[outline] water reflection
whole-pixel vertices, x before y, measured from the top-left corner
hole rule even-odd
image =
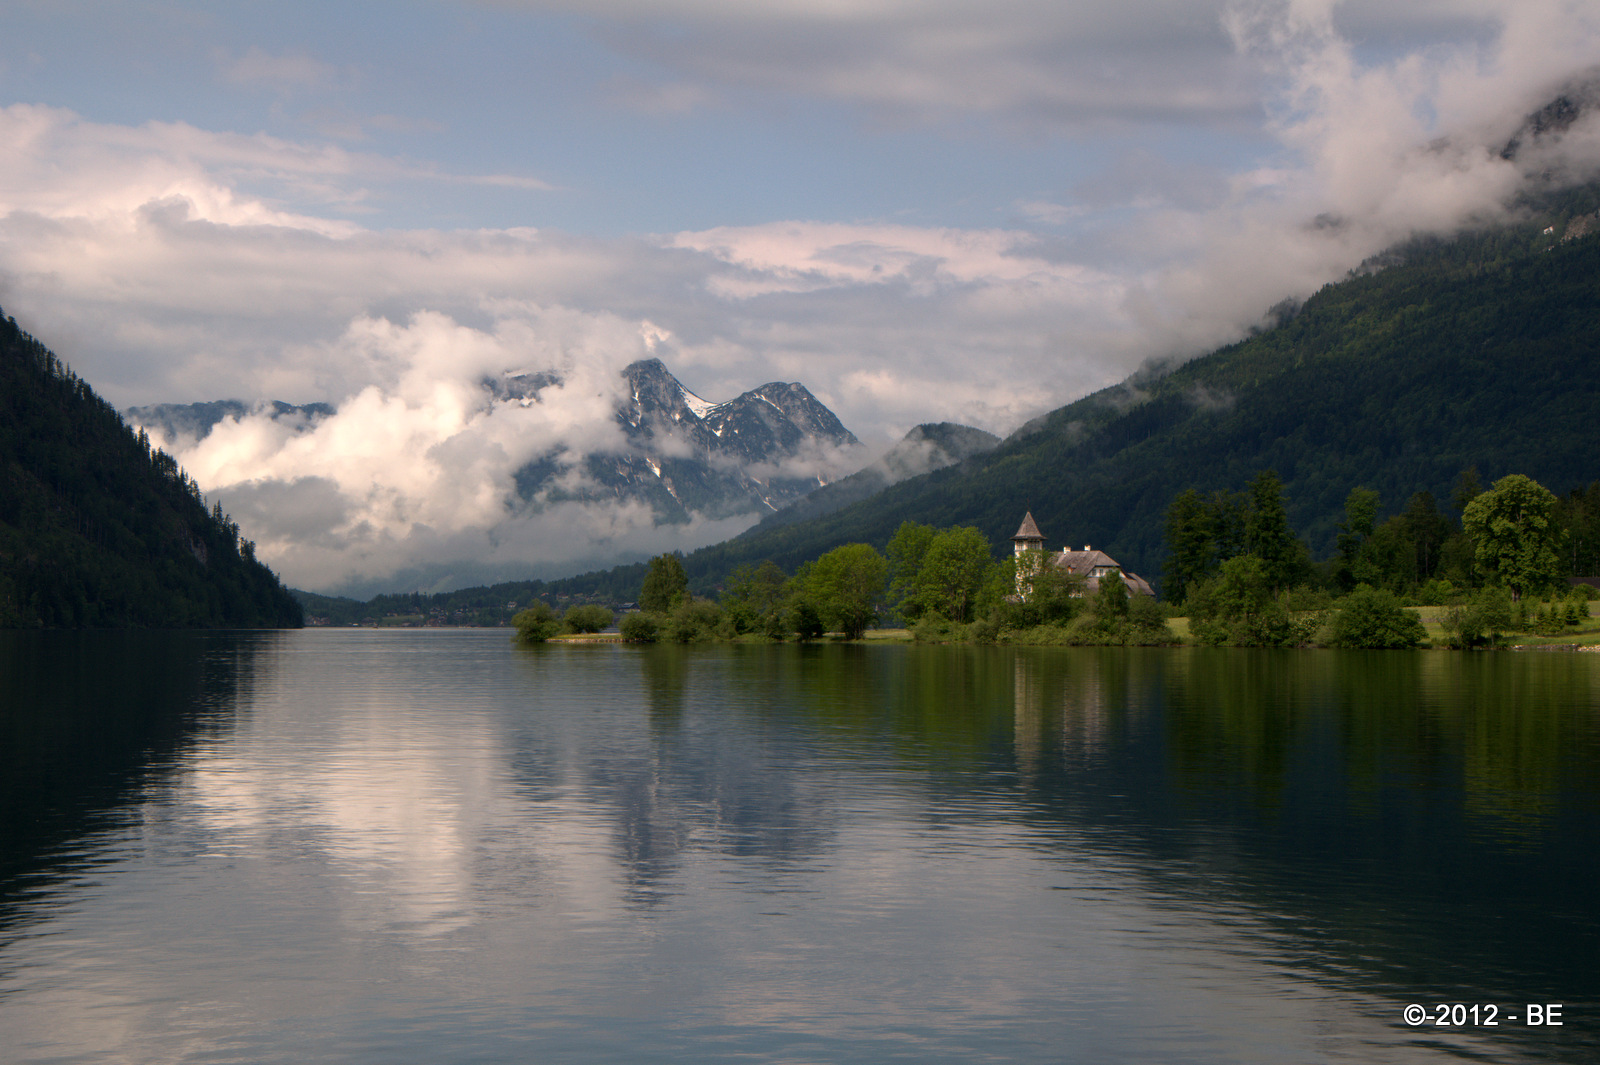
[[[235,708],[254,690],[259,670],[268,669],[279,648],[278,633],[64,632],[0,631],[0,928],[20,916],[19,896],[38,897],[79,868],[81,857],[73,841],[127,822],[141,788],[171,769],[186,746],[202,738],[224,739],[236,725]]]
[[[615,647],[588,648],[595,668],[609,671],[610,687],[593,695],[587,710],[608,725],[642,705],[648,727],[649,744],[615,744],[607,728],[604,739],[573,733],[564,692],[534,705],[538,720],[521,722],[511,738],[510,758],[522,793],[565,812],[571,795],[580,794],[585,817],[607,820],[623,900],[630,905],[652,906],[678,893],[673,884],[690,855],[723,854],[785,865],[823,852],[833,831],[832,804],[815,782],[766,756],[768,732],[759,716],[741,716],[749,680],[787,657],[784,648],[736,648],[730,656],[665,644],[621,655]],[[755,697],[758,705],[771,705],[770,692]],[[558,776],[566,786],[548,786]]]
[[[1586,656],[1264,653],[1217,650],[881,647],[513,647],[498,633],[307,632],[275,641],[99,649],[111,671],[60,720],[37,711],[76,679],[5,657],[9,714],[6,861],[41,867],[68,850],[99,862],[95,888],[56,877],[45,892],[8,898],[40,931],[0,943],[0,1045],[42,1048],[32,1059],[292,1059],[939,1060],[1417,1061],[1445,1052],[1494,1060],[1579,1059],[1600,1047],[1580,1010],[1561,1032],[1412,1032],[1396,1022],[1406,1001],[1596,1001],[1600,936],[1592,887],[1600,876],[1599,665]],[[18,824],[53,824],[50,845],[15,834]],[[55,751],[55,769],[24,766],[33,749]]]
[[[897,757],[920,768],[941,816],[992,820],[996,786],[1014,795],[1022,818],[1063,855],[1096,849],[1133,863],[1151,890],[1206,912],[1233,907],[1258,916],[1259,949],[1312,979],[1396,996],[1453,995],[1468,1001],[1522,996],[1591,1001],[1600,995],[1591,960],[1600,954],[1596,807],[1600,794],[1600,668],[1580,656],[1193,651],[1006,650],[923,654],[916,648],[898,665],[838,655],[828,665],[838,674],[798,686],[816,717],[849,721],[863,739],[893,729]],[[1591,1028],[1538,1037],[1551,1049],[1594,1045]],[[1004,691],[992,676],[1002,661],[1011,673]],[[1006,705],[1010,736],[1000,736],[998,707]]]

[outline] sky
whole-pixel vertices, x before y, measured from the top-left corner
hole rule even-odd
[[[1499,220],[1529,181],[1586,181],[1600,160],[1600,131],[1591,120],[1509,162],[1499,152],[1526,115],[1600,67],[1600,4],[1555,0],[1241,0],[674,0],[147,3],[9,0],[0,56],[0,304],[117,406],[224,399],[333,403],[340,413],[308,431],[252,416],[168,446],[292,586],[366,592],[555,574],[725,538],[741,522],[659,527],[637,506],[513,504],[510,474],[553,448],[571,456],[617,443],[609,417],[626,363],[657,355],[698,395],[719,401],[771,380],[801,381],[875,451],[920,422],[954,420],[1005,434],[1039,413],[1118,381],[1147,361],[1188,358],[1244,335],[1280,300],[1303,298],[1400,238]],[[486,408],[478,380],[507,370],[560,371],[537,408]]]

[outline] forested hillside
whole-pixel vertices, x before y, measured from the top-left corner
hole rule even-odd
[[[985,455],[901,484],[834,514],[785,526],[773,520],[734,540],[698,551],[684,561],[695,587],[706,588],[737,565],[771,558],[788,569],[841,543],[862,541],[882,546],[906,518],[936,526],[975,525],[1003,550],[1025,510],[1031,510],[1052,546],[1094,544],[1143,575],[1162,572],[1164,510],[1185,489],[1238,491],[1261,469],[1275,469],[1283,481],[1290,521],[1320,555],[1331,554],[1345,498],[1358,485],[1380,493],[1380,514],[1400,511],[1418,490],[1447,500],[1459,471],[1474,466],[1485,484],[1507,473],[1525,473],[1561,494],[1600,478],[1600,240],[1593,234],[1600,194],[1587,187],[1543,203],[1527,222],[1445,241],[1417,241],[1314,295],[1285,323],[1163,374],[1152,370],[1048,414]]]
[[[301,608],[268,568],[254,558],[254,547],[218,509],[208,512],[197,489],[172,458],[132,432],[110,406],[37,341],[6,319],[0,321],[0,627],[287,627],[301,624]]]

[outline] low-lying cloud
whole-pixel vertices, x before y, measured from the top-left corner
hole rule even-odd
[[[1514,193],[1531,185],[1590,180],[1600,169],[1600,119],[1593,110],[1565,132],[1525,138],[1512,158],[1502,153],[1528,114],[1600,67],[1600,12],[1558,1],[1421,5],[1408,12],[1420,36],[1456,24],[1450,39],[1363,58],[1342,30],[1404,21],[1384,7],[1309,2],[1213,5],[1203,34],[1146,34],[1111,6],[1001,4],[976,37],[966,5],[841,4],[826,18],[813,5],[686,3],[661,14],[685,27],[676,37],[639,32],[625,3],[586,9],[595,32],[655,61],[686,87],[675,98],[686,108],[754,86],[791,97],[841,99],[922,117],[978,112],[1009,121],[1050,113],[1066,125],[1116,120],[1093,75],[1063,75],[1072,55],[1131,34],[1139,46],[1118,53],[1137,71],[1175,50],[1168,77],[1123,100],[1124,112],[1232,123],[1263,112],[1279,149],[1234,172],[1152,163],[1136,149],[1073,197],[1019,203],[1014,222],[976,230],[804,219],[607,239],[536,229],[374,230],[355,222],[371,188],[398,178],[540,184],[518,175],[465,175],[319,143],[206,131],[179,123],[104,125],[61,109],[19,104],[0,110],[0,302],[120,406],[229,398],[332,403],[337,415],[298,427],[262,413],[226,421],[203,439],[170,442],[183,464],[296,586],[371,589],[399,580],[426,586],[567,570],[723,538],[749,519],[660,526],[640,503],[526,503],[514,493],[514,471],[542,454],[580,455],[616,446],[621,367],[652,353],[706,399],[723,400],[769,380],[800,380],[877,451],[918,422],[953,420],[1004,433],[1153,359],[1186,358],[1243,335],[1285,298],[1302,298],[1399,239],[1507,218]],[[235,76],[297,85],[333,75],[314,64],[249,52],[228,60]],[[527,404],[492,402],[481,382],[512,371],[557,371],[560,381]],[[719,47],[688,48],[714,27],[726,37]],[[1232,72],[1196,95],[1200,70]],[[983,74],[1015,59],[1008,81]]]

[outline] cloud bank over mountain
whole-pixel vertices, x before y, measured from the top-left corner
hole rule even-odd
[[[283,47],[241,46],[208,54],[209,74],[230,91],[264,93],[304,118],[301,134],[227,131],[176,120],[114,121],[35,101],[0,107],[0,303],[119,405],[237,398],[332,403],[338,414],[302,432],[263,415],[227,422],[203,440],[173,441],[180,460],[293,584],[322,588],[405,579],[427,584],[574,567],[717,540],[740,527],[738,520],[658,527],[646,507],[576,502],[535,513],[514,503],[514,471],[555,446],[586,452],[614,445],[623,366],[656,355],[699,394],[722,400],[768,380],[801,381],[867,443],[881,450],[915,423],[948,420],[1005,433],[1046,409],[1118,380],[1146,360],[1185,358],[1242,335],[1281,299],[1302,297],[1400,238],[1504,219],[1519,189],[1592,178],[1600,168],[1600,119],[1592,108],[1561,130],[1523,129],[1527,116],[1564,92],[1581,103],[1600,61],[1600,11],[1560,0],[1431,2],[1397,12],[1376,3],[1103,4],[677,3],[508,3],[493,9],[563,20],[617,61],[591,88],[593,104],[657,122],[747,122],[749,113],[841,108],[862,136],[941,138],[952,157],[1020,137],[1080,145],[1100,162],[1093,174],[1019,195],[986,225],[851,214],[759,218],[613,235],[557,227],[389,225],[388,204],[435,190],[507,190],[546,199],[590,195],[537,168],[437,164],[379,142],[382,130],[426,127],[430,119],[397,115],[336,137],[324,119],[369,68]],[[562,383],[525,408],[484,407],[480,380],[517,371],[559,371]]]

